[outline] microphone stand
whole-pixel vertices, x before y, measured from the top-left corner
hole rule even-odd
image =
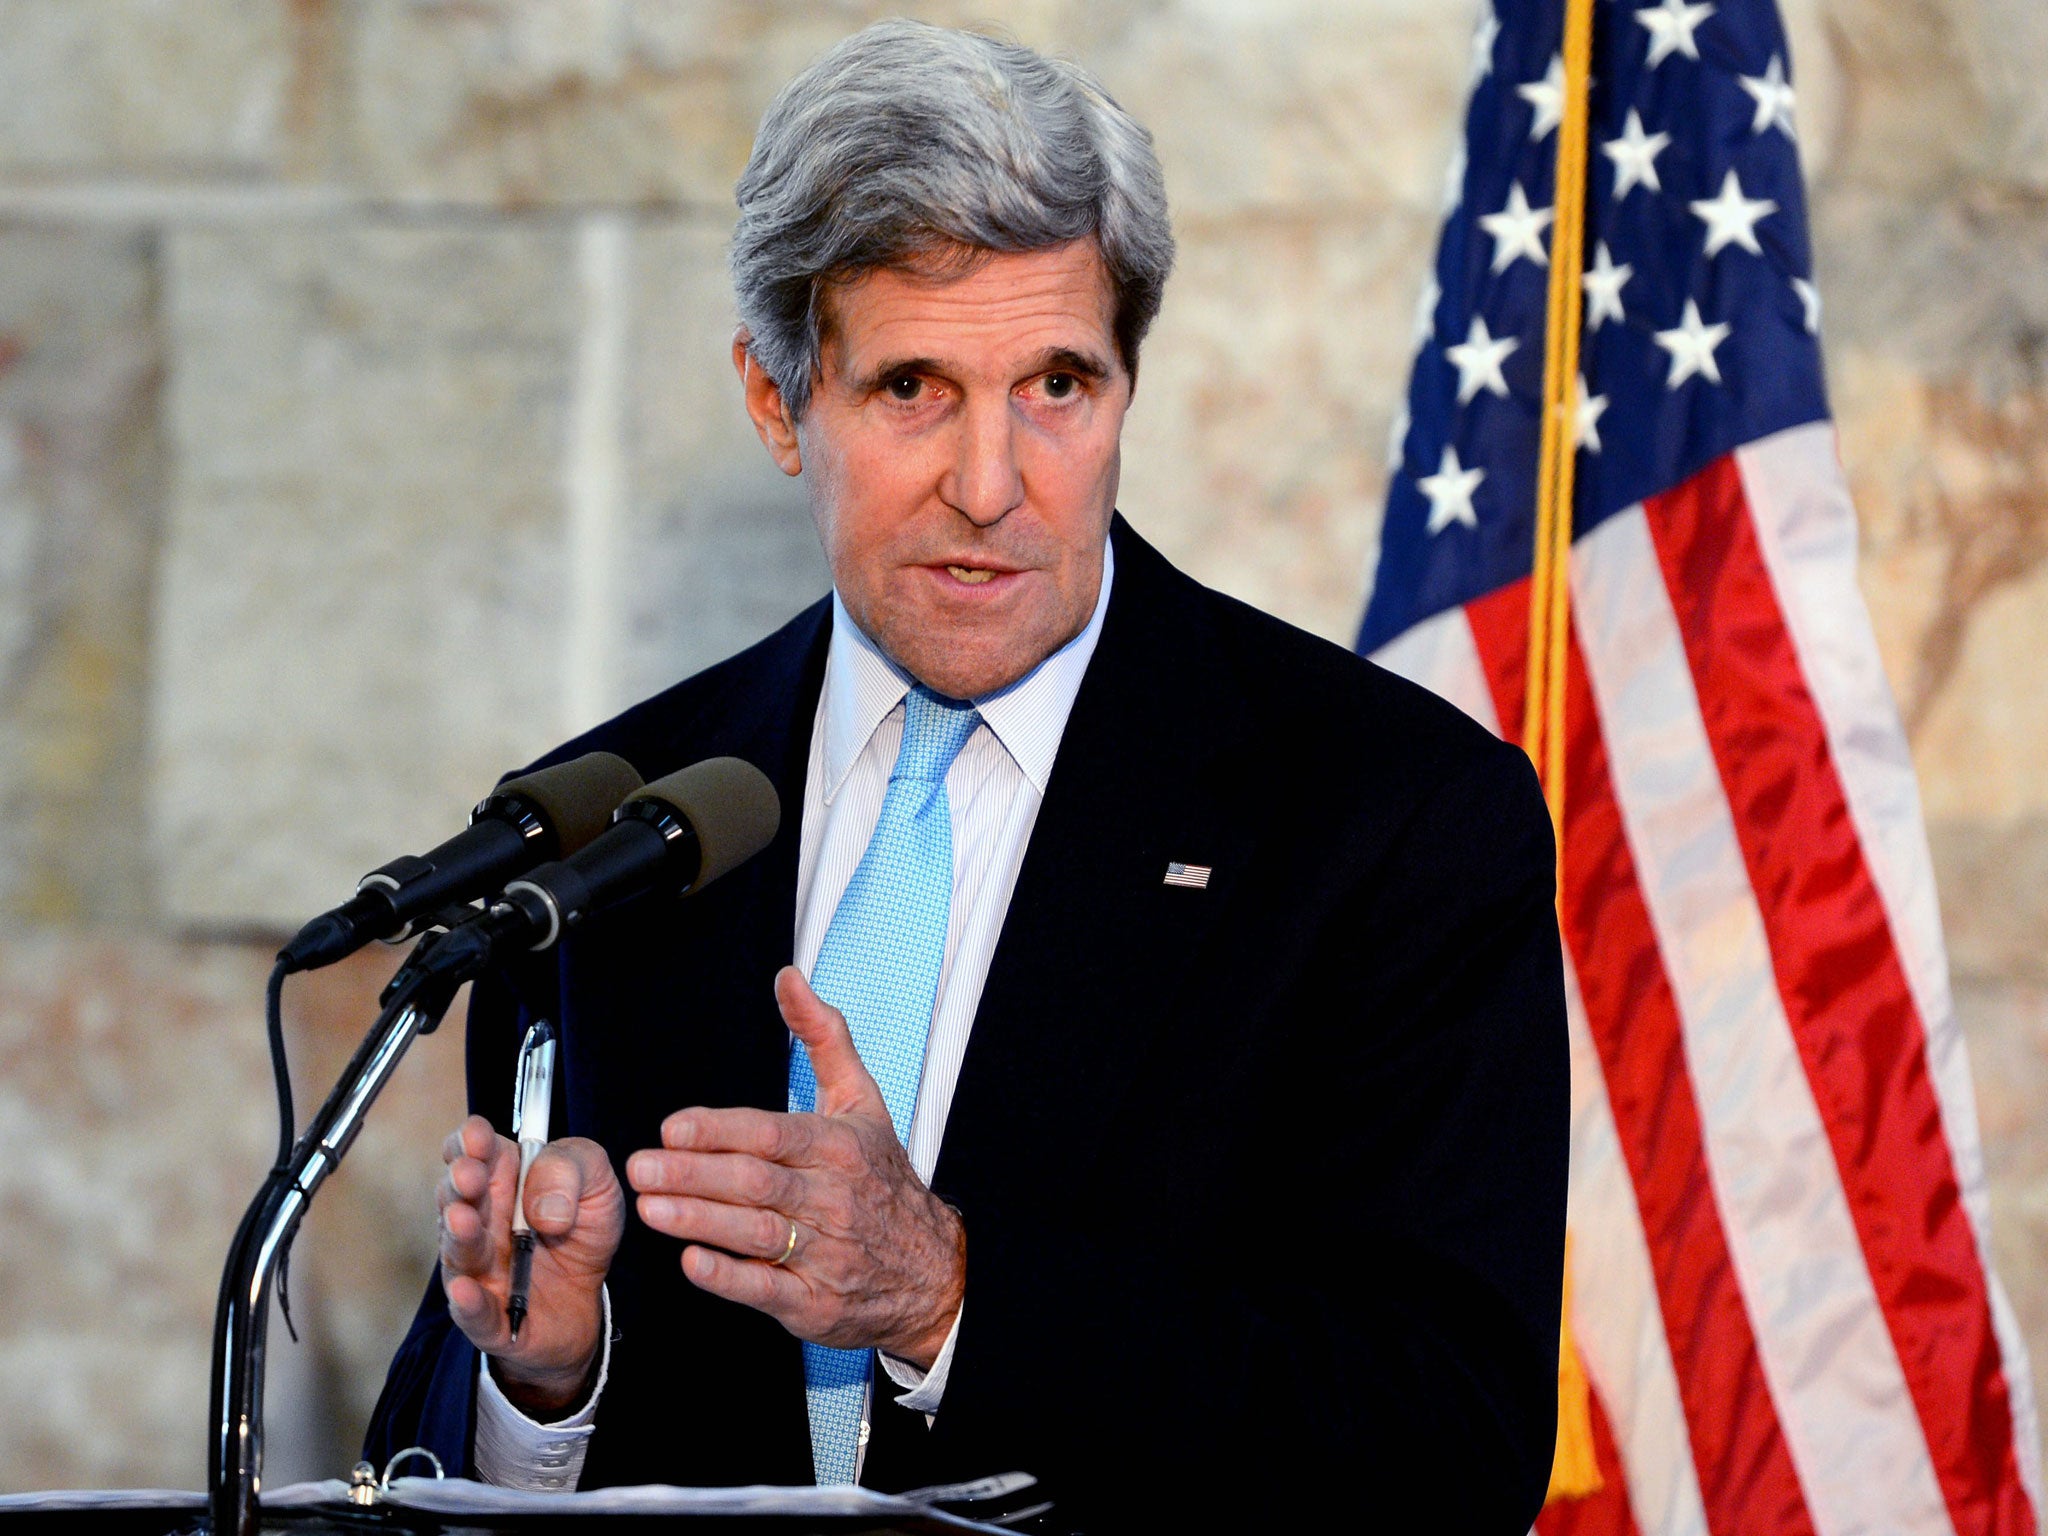
[[[221,1284],[213,1340],[209,1508],[214,1536],[258,1536],[263,1430],[263,1391],[270,1294],[275,1272],[313,1195],[345,1155],[365,1115],[415,1038],[436,1029],[465,978],[408,969],[385,994],[383,1010],[284,1165],[272,1169],[245,1214],[230,1249]]]

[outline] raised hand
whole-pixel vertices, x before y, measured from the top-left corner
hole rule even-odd
[[[507,1397],[523,1410],[541,1417],[570,1406],[584,1393],[602,1344],[602,1286],[624,1228],[624,1194],[603,1148],[584,1138],[564,1138],[545,1146],[528,1171],[525,1203],[527,1219],[536,1236],[529,1312],[515,1344],[505,1315],[510,1286],[512,1208],[518,1187],[518,1144],[498,1135],[485,1118],[472,1115],[444,1143],[446,1170],[438,1189],[442,1279],[451,1317],[467,1338],[492,1358],[492,1369]]]
[[[923,1185],[895,1136],[881,1092],[861,1062],[842,1014],[818,998],[796,967],[785,967],[775,979],[776,996],[785,1021],[810,1056],[818,1083],[818,1113],[791,1115],[752,1109],[684,1109],[663,1122],[661,1148],[636,1152],[626,1165],[640,1216],[652,1228],[690,1243],[681,1256],[685,1277],[706,1291],[766,1312],[803,1340],[844,1348],[876,1347],[926,1369],[932,1366],[965,1294],[965,1232],[958,1215]]]

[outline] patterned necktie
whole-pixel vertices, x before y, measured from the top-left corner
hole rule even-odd
[[[954,871],[951,812],[945,786],[946,773],[981,720],[973,708],[953,703],[920,686],[906,696],[902,740],[874,832],[828,926],[810,980],[819,997],[843,1011],[860,1057],[881,1090],[899,1141],[908,1142],[948,933]],[[815,1476],[819,1485],[854,1481],[873,1350],[841,1350],[806,1342],[803,1347]],[[806,1050],[792,1045],[787,1096],[791,1112],[815,1112],[819,1088]]]

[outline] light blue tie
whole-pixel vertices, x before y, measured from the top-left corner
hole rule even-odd
[[[954,874],[951,812],[945,786],[946,773],[981,720],[976,711],[916,686],[906,697],[903,736],[874,832],[830,922],[809,980],[818,995],[845,1013],[858,1054],[880,1089],[899,1140],[907,1144],[946,945]],[[873,1351],[836,1349],[807,1342],[803,1346],[815,1476],[819,1485],[853,1482]],[[792,1045],[787,1098],[791,1112],[815,1112],[819,1088],[806,1050]]]

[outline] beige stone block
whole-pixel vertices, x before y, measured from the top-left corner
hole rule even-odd
[[[499,203],[662,203],[726,211],[762,110],[790,77],[846,34],[904,7],[870,0],[820,7],[783,0],[495,0],[461,5],[375,0],[359,8],[350,36],[347,156],[358,180],[381,193]],[[1091,65],[1120,100],[1156,131],[1178,212],[1191,219],[1246,209],[1374,208],[1391,199],[1432,200],[1458,122],[1469,15],[1433,0],[1383,0],[1341,8],[1299,0],[1257,6],[1183,0],[1171,4],[1106,6],[1051,0],[971,4],[942,0],[910,8],[933,23],[988,27]]]
[[[48,930],[0,941],[0,1211],[9,1239],[0,1249],[0,1423],[0,1490],[86,1486],[204,1486],[211,1329],[221,1269],[234,1228],[274,1154],[275,1103],[262,1039],[262,988],[269,957],[259,948],[69,936]],[[303,1345],[274,1332],[268,1409],[271,1478],[344,1473],[376,1389],[432,1262],[436,1145],[461,1112],[459,1027],[415,1047],[301,1229],[293,1278]],[[287,992],[288,1030],[297,1056],[302,1125],[368,1023],[388,955],[376,955]]]
[[[1242,219],[1191,235],[1141,365],[1138,389],[1126,428],[1121,503],[1137,527],[1198,578],[1347,645],[1357,626],[1384,495],[1387,429],[1405,391],[1412,344],[1411,319],[1437,229],[1433,213],[1391,213],[1374,218]]]
[[[1910,189],[1939,190],[1956,177],[2007,180],[2038,190],[2048,176],[2039,151],[2048,140],[2048,111],[2038,85],[2048,64],[2048,18],[2025,0],[1969,5],[1952,0],[1820,0],[1853,105],[1836,169],[1857,182],[1904,192]]]
[[[2048,447],[2048,380],[1996,397],[1973,378],[1929,374],[1894,356],[1854,345],[1836,353],[1835,400],[1845,463],[1864,529],[1862,579],[1884,657],[1905,720],[1929,817],[1960,822],[2006,821],[2048,811],[2048,782],[2037,770],[2048,727]],[[2038,369],[2019,352],[2006,354],[2009,367]]]
[[[1935,820],[1928,827],[1952,971],[1964,981],[1989,982],[2000,979],[2048,986],[2048,817],[2035,816],[2013,820]]]
[[[630,280],[632,489],[621,574],[625,593],[622,682],[631,698],[645,696],[759,639],[830,587],[803,486],[774,467],[745,413],[740,384],[729,357],[736,320],[724,259],[726,228],[719,220],[650,225],[633,242]]]
[[[142,708],[147,676],[147,602],[156,542],[160,492],[156,424],[160,372],[151,245],[146,239],[116,234],[15,229],[0,233],[0,806],[0,913],[19,921],[141,917],[151,910],[142,791]]]
[[[775,36],[780,7],[725,2],[642,5],[626,0],[497,0],[461,5],[373,0],[359,8],[350,38],[348,152],[356,177],[378,191],[410,197],[513,204],[639,202],[729,204],[731,185],[750,147],[753,123],[766,99],[753,100],[742,61],[754,43]]]
[[[180,233],[171,240],[165,293],[172,382],[166,417],[175,464],[157,595],[150,804],[163,903],[177,922],[289,926],[344,897],[364,870],[449,836],[495,778],[565,735],[561,638],[568,604],[560,462],[576,315],[565,233],[547,226],[290,224]]]
[[[1369,4],[1337,6],[1301,0],[1247,6],[1182,0],[1176,4],[1125,9],[1121,28],[1076,54],[1101,73],[1113,94],[1155,133],[1177,219],[1187,225],[1243,213],[1283,213],[1297,217],[1375,215],[1395,205],[1435,211],[1445,167],[1462,126],[1470,29],[1477,9],[1436,0],[1375,0]]]
[[[2048,992],[2037,982],[1981,982],[1957,987],[1957,1012],[1970,1052],[1991,1197],[1993,1261],[2030,1346],[2037,1403],[2048,1385],[2048,1130],[2039,1109],[2048,1099]]]
[[[20,181],[69,176],[166,178],[276,172],[289,160],[288,139],[313,83],[305,72],[316,64],[298,52],[309,6],[254,0],[0,0],[0,179]]]

